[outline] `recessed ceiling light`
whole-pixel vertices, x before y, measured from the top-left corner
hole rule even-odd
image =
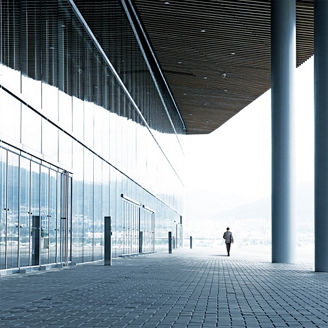
[[[184,96],[188,95],[186,94],[188,93],[183,93]]]
[[[201,29],[201,30],[199,31],[203,33],[207,31],[205,29]]]
[[[227,93],[229,91],[226,89],[224,89],[224,92]]]
[[[227,76],[226,72],[225,74],[224,72],[221,76],[223,77],[221,78],[226,78]]]
[[[206,76],[202,78],[206,80],[208,78]]]
[[[188,114],[191,116],[194,114],[190,113]]]
[[[178,64],[182,64],[182,61],[178,61]]]
[[[231,55],[235,55],[237,53],[233,52],[232,51]]]
[[[165,1],[164,4],[166,5],[170,5],[170,2],[169,1]]]

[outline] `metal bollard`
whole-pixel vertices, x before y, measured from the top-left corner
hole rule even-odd
[[[190,249],[192,249],[192,236],[190,236]]]
[[[112,264],[112,259],[111,240],[112,235],[111,226],[111,217],[109,216],[105,216],[104,219],[104,265],[107,266],[111,266]]]
[[[169,254],[172,254],[172,233],[170,230],[168,233],[168,246]]]
[[[143,231],[139,231],[139,253],[141,254],[143,251]]]

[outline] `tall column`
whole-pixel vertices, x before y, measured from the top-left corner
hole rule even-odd
[[[327,37],[328,33],[328,1],[324,0],[315,0],[314,31],[314,97],[315,119],[315,271],[328,271],[328,97],[327,93],[328,87],[328,41]]]
[[[294,182],[293,173],[294,168],[293,143],[293,137],[294,133],[293,122],[294,102],[293,98],[294,80],[294,74],[296,67],[296,5],[295,0],[271,0],[271,89],[272,123],[272,262],[277,263],[290,263],[294,261],[296,240],[295,236],[296,232],[294,226],[294,200]]]

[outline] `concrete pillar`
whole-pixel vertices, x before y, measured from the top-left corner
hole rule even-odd
[[[324,0],[315,0],[314,25],[314,97],[315,119],[315,271],[323,271],[328,272],[328,127],[328,96],[327,92],[328,88],[328,41],[327,37],[328,33],[328,1]]]
[[[290,263],[294,261],[296,240],[295,235],[293,203],[294,193],[294,180],[293,175],[294,165],[293,133],[294,135],[293,122],[294,102],[293,98],[294,78],[294,74],[296,67],[296,7],[295,0],[271,0],[271,75],[272,129],[272,262],[279,263]]]

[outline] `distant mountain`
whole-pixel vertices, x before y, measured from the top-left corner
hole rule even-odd
[[[187,208],[185,222],[188,233],[203,239],[217,239],[226,226],[229,225],[242,243],[250,245],[270,243],[271,237],[271,201],[270,197],[248,201],[240,197],[235,197],[231,195],[222,196],[215,193],[190,193],[187,198],[186,203]],[[296,232],[301,243],[311,243],[313,239],[313,184],[309,183],[305,183],[298,186],[296,191],[295,206]]]

